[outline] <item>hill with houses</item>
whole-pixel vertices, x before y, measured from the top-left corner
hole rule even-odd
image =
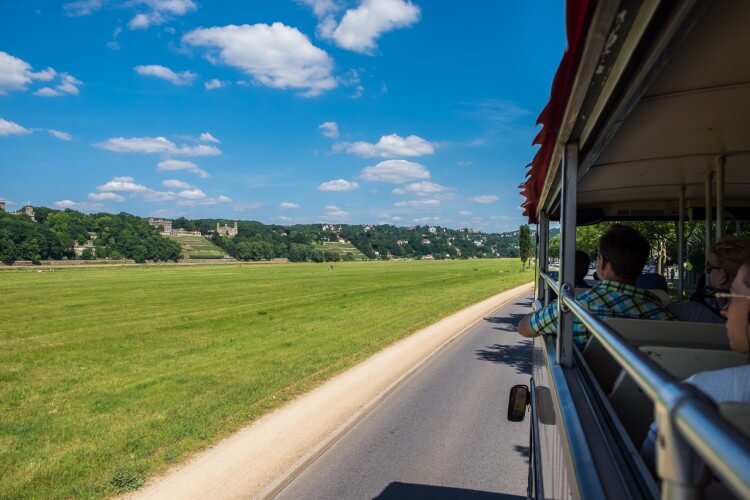
[[[128,214],[86,214],[72,210],[57,210],[29,205],[16,212],[0,211],[0,261],[9,264],[15,261],[29,261],[77,259],[132,259],[136,262],[178,260],[185,257],[218,258],[229,256],[239,260],[265,260],[281,258],[296,262],[309,261],[313,262],[373,259],[449,259],[519,257],[519,232],[485,233],[468,228],[454,229],[437,226],[413,226],[333,224],[302,224],[286,226],[258,222],[217,219],[147,219]]]

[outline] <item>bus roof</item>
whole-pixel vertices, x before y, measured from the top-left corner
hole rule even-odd
[[[550,100],[538,119],[543,128],[533,143],[541,144],[522,186],[525,214],[533,224],[542,209],[555,218],[559,201],[559,167],[563,144],[574,141],[579,143],[578,206],[583,224],[587,219],[676,218],[679,190],[685,186],[688,209],[700,218],[707,172],[712,172],[718,162],[723,162],[727,173],[725,181],[725,206],[729,217],[748,218],[750,203],[750,169],[743,168],[750,160],[750,65],[745,62],[750,52],[750,30],[746,29],[746,20],[750,18],[750,1],[727,0],[719,2],[603,2],[569,1],[567,6],[568,48],[555,77]]]

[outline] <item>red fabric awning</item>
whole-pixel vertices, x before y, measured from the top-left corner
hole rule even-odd
[[[550,99],[539,115],[536,124],[543,127],[531,143],[540,146],[532,161],[527,166],[527,180],[521,184],[521,194],[526,200],[522,203],[523,213],[533,225],[537,223],[536,210],[547,173],[560,126],[578,66],[580,56],[595,2],[594,0],[568,0],[566,6],[566,24],[567,46],[552,83]]]

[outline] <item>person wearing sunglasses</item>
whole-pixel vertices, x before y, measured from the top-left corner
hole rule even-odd
[[[716,292],[727,292],[745,259],[750,258],[750,238],[725,238],[713,244],[709,249],[708,260],[705,270],[707,286],[699,288],[688,301],[667,304],[666,309],[681,321],[722,323],[726,320],[721,316],[715,297]]]
[[[727,403],[750,403],[750,256],[740,268],[730,287],[728,292],[717,292],[715,296],[721,315],[726,321],[725,325],[730,346],[733,351],[748,354],[748,364],[736,367],[696,373],[684,381],[701,391],[718,404]],[[647,437],[641,448],[641,455],[649,466],[653,467],[655,460],[655,444],[659,433],[656,425],[652,424]]]

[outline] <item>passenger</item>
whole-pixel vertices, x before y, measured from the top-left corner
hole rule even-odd
[[[588,273],[590,262],[590,258],[588,254],[578,249],[575,253],[575,288],[592,288],[585,280],[585,278]]]
[[[635,287],[636,279],[643,269],[649,254],[649,244],[639,232],[631,227],[617,224],[609,228],[600,240],[596,264],[598,276],[603,280],[579,296],[577,300],[599,318],[615,317],[664,320],[673,319],[672,315],[662,309],[661,300],[650,291]],[[558,304],[554,302],[545,307],[524,317],[519,324],[518,331],[523,337],[535,337],[541,334],[557,334]],[[582,350],[591,335],[575,316],[573,322],[573,338],[576,345]]]
[[[713,245],[709,248],[708,261],[706,268],[706,274],[709,278],[709,284],[711,288],[707,288],[693,295],[690,301],[686,301],[669,304],[666,309],[681,321],[722,323],[726,320],[720,315],[714,296],[715,291],[725,291],[729,289],[743,261],[750,257],[750,238],[724,238]]]
[[[718,292],[716,296],[721,312],[726,321],[726,328],[730,346],[733,351],[750,355],[750,257],[745,260],[731,284],[730,293]],[[696,373],[685,381],[704,393],[718,404],[731,402],[740,403],[750,403],[750,363],[737,367]],[[641,448],[641,455],[649,466],[653,468],[655,460],[655,446],[658,430],[653,423]]]

